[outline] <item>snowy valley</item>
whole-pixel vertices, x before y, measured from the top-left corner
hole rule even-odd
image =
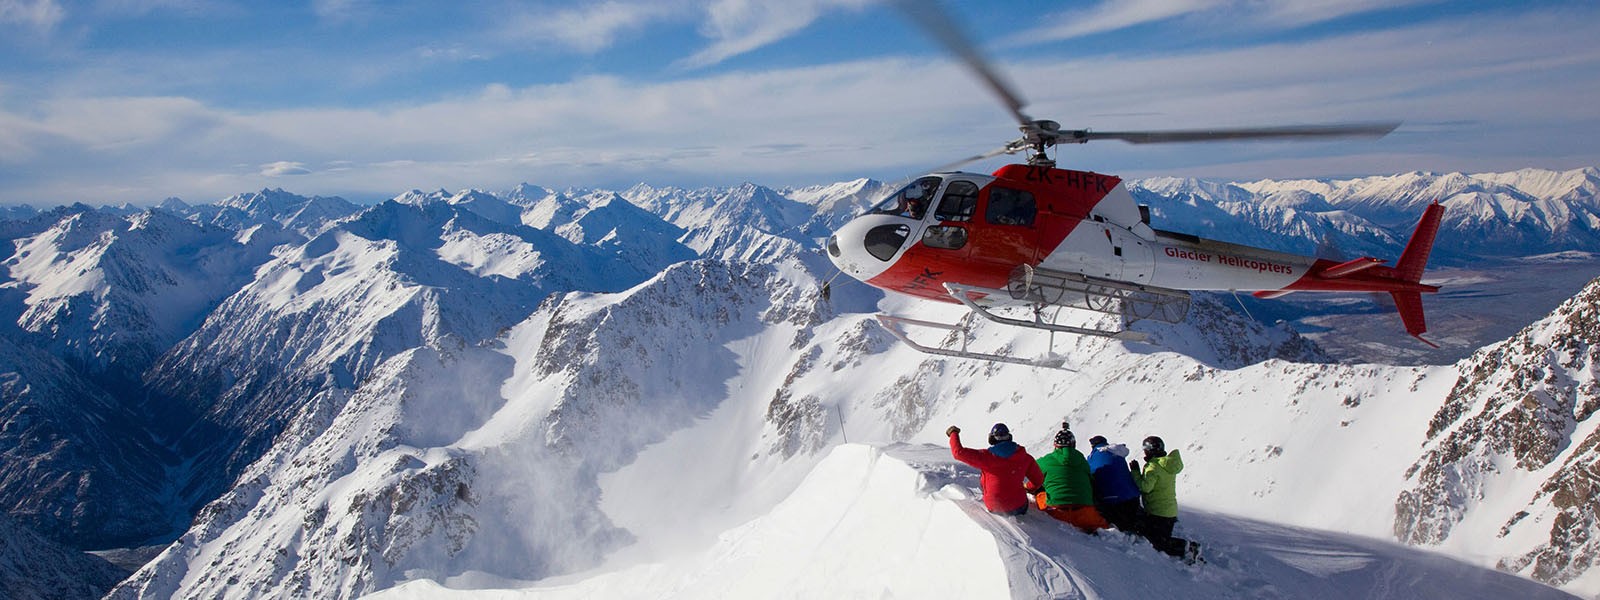
[[[1430,277],[1448,287],[1426,305],[1444,350],[1428,353],[1403,334],[1389,309],[1363,298],[1282,302],[1202,294],[1184,324],[1135,323],[1149,342],[1047,336],[984,323],[971,329],[977,341],[1015,355],[1060,353],[1070,371],[929,357],[899,343],[871,317],[879,311],[953,322],[962,312],[837,280],[827,301],[819,292],[832,273],[817,240],[890,190],[867,180],[804,188],[553,190],[527,184],[508,191],[409,192],[373,207],[270,189],[194,206],[172,199],[153,209],[69,206],[0,219],[9,252],[0,281],[0,528],[21,528],[40,542],[3,547],[5,590],[52,590],[62,569],[117,568],[77,551],[147,547],[155,556],[109,590],[109,597],[847,597],[901,595],[980,597],[1566,597],[1600,597],[1600,363],[1600,168],[1468,175],[1415,173],[1341,181],[1135,181],[1135,195],[1162,228],[1296,252],[1394,258],[1424,204],[1438,200],[1447,211]],[[1185,452],[1180,531],[1208,546],[1208,564],[1186,567],[1116,533],[1089,539],[1039,516],[1000,520],[980,510],[974,473],[951,462],[941,432],[953,423],[976,433],[1003,420],[1029,449],[1045,449],[1062,418],[1077,431],[1131,444],[1154,433]]]

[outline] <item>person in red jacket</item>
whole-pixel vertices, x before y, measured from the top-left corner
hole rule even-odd
[[[1026,513],[1029,502],[1024,488],[1042,486],[1044,478],[1038,465],[1022,446],[1014,442],[1007,426],[1002,423],[996,423],[991,430],[988,439],[991,447],[983,450],[966,448],[961,444],[959,427],[951,426],[946,430],[953,458],[979,469],[984,505],[989,512],[1006,515],[1020,515]]]

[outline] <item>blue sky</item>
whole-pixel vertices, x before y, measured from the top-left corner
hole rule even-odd
[[[658,185],[805,185],[869,177],[893,181],[1000,145],[1017,135],[1009,115],[981,84],[890,6],[874,0],[613,0],[598,2],[465,2],[114,0],[0,0],[0,204],[152,203],[173,195],[197,203],[266,187],[370,201],[417,189],[504,189],[522,181],[552,187],[623,187],[640,181]],[[1105,142],[1059,149],[1061,165],[1134,177],[1170,175],[1232,180],[1384,174],[1418,170],[1474,172],[1600,166],[1600,2],[1442,2],[1427,0],[1129,0],[1079,2],[999,0],[944,3],[1028,101],[1027,114],[1073,127],[1112,130],[1402,120],[1402,128],[1383,140],[1147,146]],[[966,168],[986,172],[1006,161],[1002,157]]]

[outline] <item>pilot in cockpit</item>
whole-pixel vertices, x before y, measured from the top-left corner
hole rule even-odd
[[[873,207],[869,212],[876,214],[891,214],[921,220],[932,202],[942,180],[938,177],[925,177],[909,184]]]

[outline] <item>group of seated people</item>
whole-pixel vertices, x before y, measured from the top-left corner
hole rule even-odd
[[[952,425],[946,431],[954,458],[979,469],[985,508],[994,513],[1017,516],[1027,513],[1030,494],[1035,505],[1046,514],[1090,534],[1110,528],[1143,537],[1159,550],[1192,563],[1199,560],[1197,544],[1171,535],[1177,520],[1176,477],[1184,466],[1178,449],[1168,452],[1161,437],[1148,436],[1142,441],[1145,462],[1142,471],[1137,460],[1125,460],[1129,453],[1123,444],[1110,444],[1103,435],[1090,438],[1091,453],[1087,457],[1076,448],[1076,437],[1065,422],[1053,438],[1054,451],[1035,460],[1022,446],[1015,443],[1007,425],[997,422],[989,433],[989,449],[966,448],[960,443],[960,428]]]

